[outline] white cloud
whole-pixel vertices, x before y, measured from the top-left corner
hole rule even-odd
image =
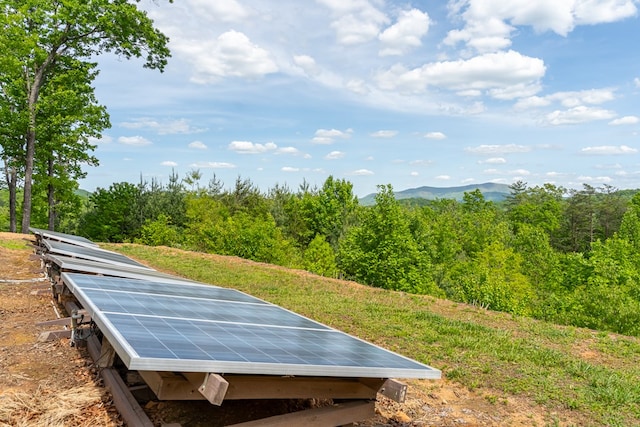
[[[381,26],[389,23],[389,18],[378,9],[371,5],[369,1],[357,0],[315,0],[319,3],[324,5],[329,8],[332,12],[334,19],[331,23],[331,27],[335,30],[338,43],[345,45],[351,45],[363,43],[372,40],[378,36]]]
[[[312,76],[317,76],[320,72],[315,60],[311,56],[305,55],[297,55],[293,57],[294,63],[304,71],[307,75]]]
[[[299,168],[295,167],[283,167],[282,166],[281,171],[286,172],[299,172],[300,170]]]
[[[614,91],[610,89],[605,88],[603,89],[596,89],[577,91],[558,92],[548,96],[547,99],[560,102],[562,106],[569,107],[575,107],[586,104],[593,105],[601,104],[615,99]]]
[[[225,22],[239,22],[249,16],[249,11],[242,6],[237,0],[218,0],[214,1],[208,0],[189,0],[188,2],[190,7],[193,7],[194,11],[200,16],[209,20]]]
[[[567,1],[545,0],[532,1],[528,0],[511,0],[507,2],[500,0],[467,0],[448,3],[451,16],[460,14],[465,24],[463,28],[450,31],[444,41],[446,45],[454,46],[461,42],[479,52],[488,52],[504,49],[511,45],[511,36],[517,26],[532,26],[536,32],[552,31],[564,37],[578,25],[589,25],[616,21],[633,16],[638,12],[633,0],[603,0]]]
[[[399,90],[404,93],[422,93],[430,86],[471,94],[479,94],[484,91],[489,95],[503,99],[509,99],[523,93],[532,94],[539,90],[540,80],[544,75],[546,70],[544,63],[541,59],[526,56],[511,50],[506,52],[500,52],[481,55],[465,60],[445,61],[426,64],[419,68],[409,70],[400,65],[395,65],[386,71],[379,73],[376,77],[377,84],[381,89],[391,91]]]
[[[102,135],[102,137],[100,138],[90,137],[88,138],[88,142],[93,145],[104,144],[109,144],[113,142],[113,138],[111,136],[107,135]]]
[[[429,166],[433,164],[433,161],[431,160],[413,160],[409,162],[409,165],[416,166]]]
[[[612,120],[612,121],[608,123],[611,125],[623,125],[636,124],[640,122],[640,118],[636,116],[625,116],[620,118]]]
[[[522,145],[511,144],[501,145],[483,145],[485,144],[475,147],[469,147],[465,148],[465,151],[475,154],[484,155],[498,155],[514,153],[525,153],[531,151],[531,147]]]
[[[228,147],[229,150],[234,151],[241,154],[259,154],[264,153],[269,151],[273,151],[277,149],[277,145],[275,143],[271,142],[264,144],[257,143],[253,143],[249,141],[232,141]]]
[[[446,139],[446,135],[444,133],[440,132],[429,132],[425,134],[424,137],[428,139],[441,140]]]
[[[502,164],[506,164],[507,162],[507,160],[501,157],[494,157],[488,159],[479,161],[478,163],[481,164],[496,164],[494,165]]]
[[[345,153],[340,151],[332,151],[325,156],[325,159],[330,160],[334,160],[343,158],[345,155]]]
[[[174,167],[178,166],[178,163],[173,161],[165,161],[161,162],[161,165],[164,166]]]
[[[204,131],[201,129],[192,128],[189,123],[189,120],[184,119],[160,121],[146,117],[134,119],[133,121],[120,123],[120,126],[129,129],[146,129],[154,131],[161,135],[174,134],[189,134]]]
[[[350,129],[345,130],[347,131],[342,131],[334,129],[326,130],[328,129],[318,129],[315,133],[312,143],[317,144],[332,144],[337,139],[349,139],[353,131]]]
[[[638,153],[638,149],[633,148],[625,145],[619,146],[602,146],[586,147],[581,150],[581,154],[594,155],[621,155],[634,154]]]
[[[232,164],[233,163],[221,162],[212,162],[200,161],[202,162],[197,162],[190,165],[191,168],[215,169],[231,169],[236,168],[236,165]]]
[[[384,46],[379,53],[381,56],[402,55],[412,48],[421,46],[421,38],[429,31],[430,19],[428,14],[417,9],[410,10],[401,12],[396,23],[384,30],[378,37]]]
[[[366,176],[373,175],[375,174],[371,171],[367,169],[359,169],[354,171],[353,171],[348,175],[359,176]]]
[[[634,85],[638,88],[640,88],[640,78],[634,78]]]
[[[545,120],[548,124],[557,125],[578,124],[598,120],[606,120],[615,117],[615,112],[608,110],[583,106],[578,106],[565,111],[556,110],[546,115]]]
[[[277,153],[280,154],[300,155],[301,153],[297,148],[289,146],[290,147],[282,147],[277,149]]]
[[[451,179],[451,176],[447,175],[440,175],[435,177],[436,180],[445,181],[447,181]]]
[[[124,136],[118,138],[118,142],[125,145],[136,146],[147,146],[152,144],[152,142],[144,137],[140,136],[124,137]]]
[[[255,44],[243,33],[231,29],[216,38],[218,39],[195,43],[191,40],[178,40],[172,44],[174,50],[178,53],[186,56],[187,60],[193,64],[195,74],[192,81],[202,84],[216,82],[223,78],[230,77],[253,79],[259,78],[265,75],[277,72],[279,68],[268,51]]]
[[[194,141],[190,143],[189,142],[188,147],[191,148],[196,149],[203,150],[207,149],[207,147],[203,142],[199,141]]]
[[[605,176],[594,177],[590,176],[580,176],[577,178],[579,182],[586,183],[609,183],[613,181],[611,177]]]
[[[415,171],[411,171],[413,172],[410,172],[410,176],[414,177],[418,177],[420,175],[419,172]]]
[[[370,90],[365,81],[360,79],[351,79],[345,84],[346,89],[356,94],[363,95],[370,93]]]
[[[369,134],[371,137],[376,138],[390,138],[395,137],[398,133],[398,131],[392,130],[378,130],[380,131],[373,132]]]

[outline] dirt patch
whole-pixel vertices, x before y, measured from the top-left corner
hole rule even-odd
[[[40,271],[40,263],[29,249],[11,249],[28,236],[0,233],[0,242],[10,241],[10,245],[0,245],[0,347],[0,426],[119,426],[123,424],[111,402],[109,394],[103,388],[96,370],[84,350],[70,346],[67,339],[40,343],[37,336],[47,328],[36,327],[34,323],[56,318],[56,310],[46,289],[48,284]],[[488,391],[472,391],[444,379],[440,381],[411,380],[406,401],[401,405],[379,395],[374,418],[355,425],[368,427],[379,426],[519,426],[570,425],[561,414],[550,414],[542,408],[528,402]],[[211,418],[206,422],[211,409],[206,402],[159,402],[152,398],[143,402],[144,409],[157,426],[171,422],[180,422],[184,426],[211,425]],[[228,402],[239,412],[246,412],[253,409],[245,403]],[[284,403],[272,401],[270,409],[281,413]]]

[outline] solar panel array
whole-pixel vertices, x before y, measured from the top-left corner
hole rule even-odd
[[[121,254],[96,247],[83,246],[52,240],[43,240],[43,243],[49,253],[63,255],[88,260],[98,261],[103,263],[122,266],[136,267],[147,270],[151,269]]]
[[[56,265],[60,271],[68,272],[87,273],[108,276],[135,279],[142,279],[152,281],[162,281],[168,283],[197,283],[193,281],[146,268],[143,269],[135,266],[108,264],[99,261],[95,261],[48,253],[44,257],[45,261]]]
[[[55,240],[62,242],[67,243],[84,246],[97,247],[95,243],[90,240],[83,237],[69,234],[63,233],[47,230],[35,228],[29,228],[29,230],[42,239]]]
[[[49,252],[44,258],[60,267],[62,280],[89,314],[129,369],[158,371],[338,377],[405,378],[440,378],[440,371],[239,291],[190,281],[155,271],[123,255],[90,246],[83,242],[78,245],[49,239],[43,234],[43,243]],[[74,241],[65,237],[66,242]]]

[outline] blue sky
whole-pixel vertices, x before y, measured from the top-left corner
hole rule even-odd
[[[352,182],[359,197],[376,191],[376,185],[391,183],[396,191],[423,186],[447,187],[487,182],[512,183],[520,179],[532,186],[548,182],[568,188],[609,185],[622,189],[640,187],[640,26],[637,0],[468,0],[432,1],[340,0],[180,0],[173,3],[145,0],[140,3],[170,40],[172,55],[165,73],[144,69],[141,62],[102,55],[96,89],[99,102],[108,107],[113,127],[96,143],[100,167],[90,168],[80,187],[91,191],[115,182],[157,179],[166,184],[173,169],[180,177],[199,169],[205,186],[214,175],[231,188],[238,176],[248,179],[265,191],[279,183],[295,190],[303,181],[320,186],[329,175]]]

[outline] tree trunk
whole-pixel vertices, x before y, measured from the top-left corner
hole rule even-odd
[[[53,183],[54,170],[54,161],[51,157],[48,162],[48,175],[49,179],[48,188],[48,230],[55,231],[56,216],[55,197],[55,191]]]
[[[13,233],[17,232],[17,171],[14,166],[10,166],[8,161],[5,158],[5,177],[9,192],[9,204],[10,220],[9,231]]]
[[[29,117],[28,127],[26,135],[26,149],[24,186],[23,209],[22,223],[21,232],[27,234],[29,231],[31,217],[32,201],[32,181],[35,151],[36,135],[36,118],[37,104],[41,87],[44,83],[44,77],[45,73],[51,64],[53,64],[56,54],[54,49],[48,56],[42,65],[36,69],[33,75],[33,81],[30,80],[30,73],[28,69],[24,69],[28,93],[28,105],[27,105]]]

